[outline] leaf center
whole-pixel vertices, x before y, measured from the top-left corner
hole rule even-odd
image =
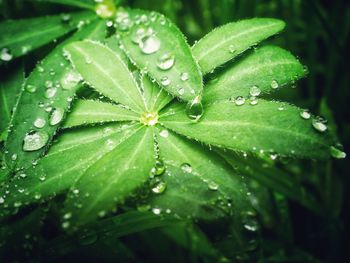
[[[158,122],[158,113],[156,112],[146,112],[142,114],[140,118],[140,122],[144,125],[149,126],[153,126],[157,124]]]

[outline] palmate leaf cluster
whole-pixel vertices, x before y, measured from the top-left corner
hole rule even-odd
[[[252,241],[244,233],[258,231],[255,214],[250,202],[245,176],[251,177],[309,208],[317,210],[314,200],[294,180],[274,166],[275,160],[293,158],[314,159],[343,158],[345,154],[323,119],[291,104],[269,99],[269,94],[293,84],[307,73],[305,67],[291,53],[277,46],[259,44],[260,42],[282,31],[285,25],[281,20],[269,18],[256,18],[230,23],[214,30],[190,47],[180,30],[167,18],[159,13],[120,7],[116,8],[113,1],[72,1],[55,0],[46,2],[75,6],[86,10],[67,14],[2,22],[0,26],[1,63],[6,67],[11,62],[60,37],[67,36],[25,77],[23,67],[16,68],[1,82],[1,138],[3,142],[0,198],[1,216],[4,222],[26,207],[34,207],[56,197],[63,199],[56,214],[60,227],[69,232],[79,230],[87,225],[119,236],[187,219],[212,220],[228,218],[233,232],[237,232],[237,251],[245,253]],[[136,223],[125,226],[126,231],[118,234],[113,226],[124,225],[127,220]],[[218,252],[208,249],[205,253],[216,257]],[[137,230],[138,219],[144,226]]]

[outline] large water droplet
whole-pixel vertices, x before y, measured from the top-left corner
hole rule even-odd
[[[333,158],[340,159],[346,158],[346,153],[339,149],[333,146],[331,146],[330,149],[330,153]]]
[[[81,75],[75,71],[71,70],[69,71],[67,71],[60,80],[60,81],[62,88],[66,90],[70,90],[76,86],[82,79]]]
[[[200,102],[200,98],[198,95],[194,100],[188,103],[186,107],[186,113],[189,118],[193,120],[198,120],[202,117],[203,113],[204,112],[202,103]]]
[[[278,82],[276,80],[272,80],[271,84],[271,88],[273,89],[277,89],[279,86]]]
[[[242,106],[241,105],[245,104],[245,98],[241,96],[237,96],[234,101],[236,102],[234,103],[238,106]]]
[[[321,132],[325,132],[327,129],[327,128],[326,124],[319,119],[317,118],[316,118],[312,120],[312,125],[317,131]]]
[[[158,37],[154,35],[149,35],[151,36],[144,36],[139,43],[139,46],[141,50],[144,54],[152,54],[158,51],[160,48],[161,43]]]
[[[189,173],[191,173],[193,169],[192,170],[192,166],[188,163],[183,163],[181,166],[181,168],[184,172]]]
[[[157,176],[162,175],[165,171],[166,168],[163,161],[159,160],[156,160],[155,165],[152,169],[151,171],[152,175],[156,175]]]
[[[311,117],[311,115],[309,111],[308,110],[304,110],[300,112],[300,116],[304,119],[310,119]]]
[[[153,34],[153,29],[148,27],[140,26],[133,31],[131,38],[132,42],[138,45],[145,36],[149,36]]]
[[[60,108],[55,108],[52,112],[50,116],[50,120],[49,121],[50,125],[55,125],[59,124],[62,120],[64,115],[64,110]]]
[[[49,135],[46,132],[42,131],[31,131],[25,135],[23,142],[23,150],[26,151],[35,151],[40,149],[46,145],[49,139]]]
[[[13,56],[11,52],[8,48],[2,48],[0,52],[0,59],[3,61],[7,62],[12,60]]]
[[[256,97],[260,95],[261,91],[257,86],[252,86],[250,90],[250,94],[251,96]]]
[[[33,125],[37,128],[42,128],[44,127],[46,123],[45,119],[41,118],[37,118],[34,122]]]
[[[152,192],[158,194],[160,194],[164,192],[166,188],[167,185],[166,182],[161,181],[159,182],[152,188]]]
[[[162,55],[158,60],[157,66],[162,70],[168,70],[172,68],[175,62],[175,56],[173,54],[169,53],[166,53]]]

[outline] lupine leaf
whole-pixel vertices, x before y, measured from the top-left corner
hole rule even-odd
[[[68,128],[81,125],[103,123],[107,122],[126,121],[139,120],[139,116],[134,112],[120,106],[121,105],[116,105],[99,101],[85,100],[78,100],[75,104],[71,113],[67,117],[64,124],[64,128]]]
[[[63,46],[68,43],[84,38],[99,39],[105,37],[105,26],[103,21],[95,21],[80,30],[59,46],[39,64],[29,76],[25,83],[25,86],[19,98],[18,105],[14,113],[11,130],[5,144],[7,150],[6,161],[9,167],[14,168],[28,167],[32,161],[38,158],[48,148],[49,143],[46,144],[41,148],[35,151],[23,151],[23,141],[27,133],[31,131],[40,131],[46,135],[48,143],[59,126],[61,122],[55,125],[50,125],[50,118],[54,109],[60,109],[63,113],[67,110],[76,91],[80,86],[79,79],[67,60],[63,56]],[[44,128],[38,128],[34,126],[34,122],[39,119],[43,119],[45,123]],[[17,155],[17,158],[14,162],[10,156]]]
[[[175,25],[162,15],[145,11],[130,10],[129,15],[133,25],[127,32],[122,31],[124,26],[122,22],[119,24],[120,32],[120,39],[127,54],[136,64],[140,69],[146,71],[160,85],[170,93],[175,96],[183,100],[188,101],[192,100],[197,96],[201,94],[203,86],[202,81],[202,75],[196,62],[193,58],[190,48],[181,32]],[[147,17],[147,21],[139,23],[136,21],[142,17]],[[121,11],[118,16],[120,16],[125,11]],[[163,83],[169,82],[168,85]]]
[[[73,188],[79,190],[79,194],[71,197],[66,200],[66,213],[70,213],[72,217],[71,223],[77,226],[90,222],[109,211],[117,204],[121,202],[135,190],[143,185],[149,177],[151,169],[154,165],[155,159],[153,133],[153,129],[142,127],[127,139],[119,144],[88,168],[75,184]],[[76,206],[81,207],[77,212]],[[68,218],[63,217],[64,220]]]
[[[302,77],[305,76],[306,72],[304,68],[300,63],[290,52],[275,46],[266,46],[257,49],[237,63],[232,64],[229,68],[222,73],[215,79],[207,84],[204,94],[203,101],[208,102],[240,96],[246,97],[250,96],[251,89],[258,88],[261,93],[269,93],[280,87],[293,82]]]
[[[305,120],[300,115],[302,110],[294,106],[279,102],[267,101],[260,99],[257,105],[251,105],[248,101],[244,105],[238,106],[233,102],[227,101],[221,101],[207,106],[204,114],[199,122],[190,121],[186,115],[185,110],[183,105],[168,108],[168,115],[166,110],[160,120],[166,127],[175,131],[181,134],[205,143],[244,152],[267,152],[290,156],[312,158],[325,158],[330,157],[330,148],[335,142],[329,131],[322,132],[318,131],[313,127],[311,119]],[[169,111],[174,113],[170,115]]]
[[[241,174],[254,179],[262,185],[282,194],[288,198],[296,201],[313,211],[320,212],[322,209],[315,199],[293,176],[282,170],[277,168],[273,163],[269,163],[262,158],[251,156],[247,156],[243,157],[241,154],[230,151],[226,151],[218,150],[219,154]],[[275,158],[275,156],[273,155],[267,158]]]
[[[7,134],[7,130],[9,127],[10,120],[12,115],[12,111],[15,106],[17,100],[17,96],[18,96],[21,90],[24,80],[24,75],[23,68],[19,67],[6,76],[1,80],[0,85],[0,117],[1,115],[0,122],[0,141],[5,140]]]
[[[208,150],[204,147],[179,136],[165,129],[161,129],[158,136],[159,150],[160,159],[166,164],[166,173],[160,178],[167,183],[167,187],[163,195],[156,196],[151,200],[152,207],[156,207],[163,210],[170,209],[172,212],[184,217],[189,216],[208,220],[220,217],[229,214],[233,211],[239,211],[243,209],[248,209],[246,190],[240,176],[234,173],[233,169],[228,166],[217,154]],[[217,203],[218,198],[221,198],[222,204]],[[232,201],[232,205],[228,203]]]
[[[141,86],[143,89],[143,94],[145,101],[147,109],[150,112],[155,111],[159,111],[166,105],[171,101],[173,100],[173,97],[168,94],[165,90],[157,85],[157,83],[152,83],[148,76],[144,74],[140,76],[141,80]]]
[[[69,53],[69,57],[76,70],[81,74],[85,81],[91,85],[95,89],[107,97],[117,102],[129,107],[136,112],[141,113],[145,107],[139,88],[131,73],[120,57],[107,47],[97,42],[85,41],[73,43],[65,47],[65,51]]]
[[[31,166],[26,170],[17,174],[7,186],[1,190],[0,196],[4,196],[5,200],[5,204],[9,211],[14,208],[15,203],[24,205],[45,200],[70,188],[74,183],[80,177],[93,165],[102,157],[113,150],[118,144],[126,140],[139,129],[137,125],[115,124],[109,124],[109,125],[90,127],[68,131],[58,137],[58,142],[53,145],[45,156],[39,160],[36,166]],[[9,190],[8,196],[4,191]]]
[[[76,28],[78,24],[83,22],[85,23],[94,18],[94,14],[91,12],[85,11],[83,12],[73,13],[43,17],[18,20],[10,20],[0,23],[0,43],[1,57],[0,61],[10,61],[11,59],[19,57],[26,54],[31,51],[48,43],[61,36],[62,36]],[[4,52],[9,53],[11,58],[4,56]],[[64,20],[66,16],[69,20]]]
[[[248,19],[226,24],[213,30],[201,39],[192,47],[192,51],[200,66],[203,74],[207,73],[213,70],[217,67],[234,58],[251,47],[257,44],[261,41],[280,32],[285,27],[285,23],[281,20],[270,18],[254,18],[252,19]]]
[[[95,5],[96,2],[93,0],[29,0],[31,1],[42,2],[58,4],[72,6],[89,9],[94,9]]]

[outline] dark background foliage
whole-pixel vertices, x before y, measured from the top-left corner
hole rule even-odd
[[[171,18],[183,31],[191,44],[215,27],[231,21],[253,17],[276,17],[287,22],[286,32],[271,41],[289,50],[300,58],[303,63],[308,67],[309,73],[308,77],[297,84],[295,88],[284,89],[274,96],[278,99],[289,101],[327,118],[330,124],[337,132],[346,152],[350,154],[350,112],[349,108],[350,94],[349,54],[350,42],[350,2],[346,0],[196,0],[189,1],[182,0],[125,0],[121,3],[134,7],[159,11]],[[350,209],[349,197],[350,185],[350,161],[347,157],[345,160],[335,160],[323,163],[306,161],[290,164],[291,170],[324,207],[323,214],[316,214],[292,201],[285,202],[284,197],[273,193],[273,203],[278,209],[263,207],[260,212],[263,224],[262,245],[265,262],[345,262],[343,258],[347,257],[350,241],[349,235]],[[127,256],[126,250],[146,262],[203,262],[192,251],[192,247],[182,247],[165,240],[164,234],[151,230],[134,237],[130,236],[122,240],[132,248],[131,252],[120,244],[118,248]],[[56,13],[69,10],[61,6],[48,4],[35,4],[21,0],[1,0],[1,19],[32,17],[50,13]],[[34,54],[36,58],[42,58],[49,46]],[[216,226],[203,226],[208,232],[215,231]],[[97,244],[93,248],[96,254],[101,253],[101,248]],[[70,256],[70,260],[79,253],[81,259],[82,251],[77,250]],[[122,262],[126,259],[116,252],[114,256]],[[29,57],[27,63],[34,64],[33,57]],[[1,69],[1,74],[6,74],[6,69]],[[91,257],[84,260],[90,261]],[[267,198],[264,194],[261,198]],[[51,226],[49,221],[47,227]]]

